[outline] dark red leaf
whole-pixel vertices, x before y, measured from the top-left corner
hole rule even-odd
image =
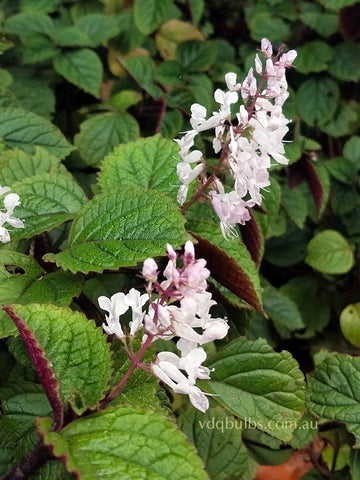
[[[308,183],[318,212],[320,212],[323,200],[323,194],[324,194],[322,185],[317,172],[315,168],[310,160],[304,160],[304,166],[305,176]]]
[[[342,8],[339,13],[339,30],[345,40],[349,42],[356,41],[360,39],[360,27],[359,29],[360,21],[360,4],[359,2],[354,5]]]
[[[261,244],[262,246],[261,238],[258,226],[255,218],[250,210],[249,210],[251,218],[245,224],[240,226],[240,230],[242,239],[250,254],[253,260],[257,267],[259,267],[261,258]]]
[[[194,233],[192,234],[198,242],[195,247],[197,257],[206,259],[208,267],[213,277],[228,289],[259,312],[263,313],[262,307],[253,285],[249,277],[233,258],[227,254],[227,252],[216,245]]]
[[[44,352],[40,347],[38,342],[31,331],[23,320],[15,314],[14,310],[10,306],[4,305],[3,309],[11,318],[15,324],[27,349],[36,370],[37,374],[51,406],[54,414],[54,430],[57,431],[61,429],[63,424],[63,404],[59,394],[59,385],[49,362],[46,358]]]

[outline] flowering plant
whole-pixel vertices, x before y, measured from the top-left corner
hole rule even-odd
[[[358,136],[359,93],[354,83],[360,79],[357,19],[359,4],[354,0],[283,1],[123,0],[40,1],[18,0],[1,2],[0,81],[0,435],[0,480],[93,480],[97,479],[262,480],[286,473],[296,480],[321,476],[351,480],[359,477],[359,358],[360,332],[359,191],[360,140]]]

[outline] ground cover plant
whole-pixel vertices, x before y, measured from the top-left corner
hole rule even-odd
[[[357,480],[360,476],[360,242],[359,31],[360,3],[349,0],[253,0],[243,1],[161,0],[1,0],[0,5],[0,301],[0,475],[3,480],[127,479],[318,480],[327,478]]]

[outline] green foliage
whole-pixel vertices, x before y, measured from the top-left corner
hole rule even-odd
[[[59,385],[60,396],[64,402],[69,402],[76,413],[80,414],[89,408],[95,408],[103,395],[110,377],[110,362],[109,347],[100,329],[96,328],[93,322],[87,321],[86,317],[78,312],[73,312],[69,309],[48,305],[31,304],[22,306],[14,305],[15,314],[20,317],[33,334],[46,359],[50,362],[55,378]],[[82,347],[86,344],[86,350]]]
[[[69,248],[57,254],[47,254],[45,259],[57,262],[57,265],[75,272],[81,271],[86,274],[90,271],[101,272],[106,269],[116,270],[120,267],[134,265],[150,256],[161,255],[166,247],[167,241],[176,247],[185,242],[189,237],[185,232],[183,226],[184,220],[178,212],[174,203],[166,196],[154,190],[150,191],[137,187],[123,187],[114,193],[99,195],[85,205],[79,212],[73,224],[69,238]]]
[[[145,478],[255,480],[258,464],[275,465],[286,461],[294,450],[305,447],[318,462],[304,478],[360,478],[359,441],[359,402],[360,288],[359,284],[360,212],[360,115],[358,82],[360,78],[358,25],[359,3],[355,0],[250,0],[246,2],[205,0],[80,0],[4,0],[0,9],[0,184],[21,197],[13,215],[24,222],[24,228],[9,227],[11,242],[0,246],[0,304],[9,305],[20,319],[16,325],[5,311],[0,311],[0,475],[14,476],[14,468],[24,469],[26,478],[37,480]],[[223,238],[218,219],[205,195],[181,209],[177,201],[179,146],[172,140],[188,129],[190,108],[196,102],[206,107],[208,117],[219,108],[213,97],[217,88],[225,91],[224,74],[234,72],[242,83],[264,36],[273,42],[274,50],[286,42],[285,51],[297,49],[296,67],[287,73],[290,96],[284,107],[284,115],[291,120],[284,145],[289,165],[271,165],[270,185],[261,190],[262,206],[251,209],[252,221],[235,228],[238,238]],[[105,312],[99,309],[98,298],[147,287],[140,273],[144,259],[155,256],[159,271],[164,271],[167,243],[179,250],[189,238],[195,244],[196,258],[204,258],[210,271],[209,289],[217,303],[210,312],[213,317],[226,318],[230,327],[227,338],[205,345],[211,379],[196,382],[209,395],[210,407],[204,414],[192,407],[184,396],[168,388],[150,373],[157,349],[176,352],[175,342],[167,335],[152,344],[116,398],[110,394],[133,365],[131,358],[140,350],[144,331],[124,342],[101,333]],[[194,148],[201,150],[210,171],[216,171],[218,158],[212,147],[212,132],[197,135]],[[312,451],[315,435],[327,441],[322,453]],[[202,179],[189,185],[188,200],[201,187]],[[5,211],[0,197],[0,238]],[[132,313],[123,314],[126,331]],[[37,445],[41,437],[46,445],[41,453]],[[59,404],[64,411],[64,423],[60,422]],[[226,191],[228,178],[220,172]],[[308,372],[306,386],[301,372]]]
[[[174,480],[179,480],[191,478],[195,480],[206,480],[207,476],[204,471],[200,460],[195,454],[194,448],[189,445],[182,434],[176,430],[175,425],[159,415],[131,406],[118,406],[89,416],[85,419],[77,420],[64,428],[60,434],[49,431],[49,419],[43,419],[39,424],[39,429],[46,444],[54,446],[54,454],[60,458],[65,456],[67,469],[75,473],[82,478],[90,480],[98,478],[114,478],[125,474],[130,480],[135,480],[142,476],[158,480],[166,479],[169,471]],[[103,432],[107,432],[108,442],[104,442]]]
[[[241,337],[230,344],[209,359],[208,366],[215,369],[212,375],[212,381],[201,382],[207,392],[216,395],[214,399],[238,417],[254,421],[258,428],[281,440],[286,441],[290,440],[297,422],[301,417],[304,405],[305,385],[303,376],[298,367],[297,363],[288,352],[284,351],[280,353],[275,353],[263,338],[254,342]]]

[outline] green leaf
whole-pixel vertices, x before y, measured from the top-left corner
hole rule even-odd
[[[34,147],[39,146],[44,148],[51,154],[61,159],[67,156],[73,148],[68,142],[58,128],[45,119],[31,112],[18,108],[8,108],[6,109],[0,109],[0,137],[2,137],[8,147],[13,148],[18,148],[28,153],[34,153]]]
[[[123,186],[140,186],[149,190],[159,190],[167,194],[176,202],[177,190],[176,186],[180,183],[176,171],[176,165],[179,160],[179,147],[174,141],[163,139],[160,135],[156,135],[120,146],[104,160],[99,177],[99,183],[102,190],[110,192]]]
[[[281,267],[285,267],[295,265],[305,259],[307,245],[311,237],[310,229],[299,229],[296,225],[292,224],[286,229],[286,233],[278,237],[273,237],[266,241],[264,258],[271,264]]]
[[[183,118],[179,110],[173,110],[167,109],[164,114],[160,129],[160,133],[164,138],[174,139],[178,134],[181,129]]]
[[[119,33],[119,28],[118,23],[115,16],[113,16],[97,13],[89,14],[82,17],[76,22],[75,26],[85,35],[89,38],[90,42],[88,46],[95,47],[102,44],[105,41],[115,36]]]
[[[98,166],[107,154],[111,153],[113,148],[122,143],[127,143],[138,138],[140,133],[137,121],[129,114],[125,113],[121,114],[113,113],[104,113],[91,116],[80,125],[80,132],[74,137],[75,145],[84,161],[91,166]]]
[[[103,72],[102,64],[98,56],[94,51],[87,49],[79,49],[77,50],[69,51],[56,56],[53,61],[53,64],[56,71],[67,80],[87,92],[99,99],[100,94],[100,88],[102,80]]]
[[[262,311],[260,282],[256,267],[246,247],[239,238],[225,239],[222,234],[217,224],[211,222],[198,217],[198,220],[190,220],[188,227],[189,231],[193,234],[198,242],[196,249],[198,256],[205,258],[209,269],[213,277],[227,288],[238,296],[247,303],[257,310]]]
[[[338,19],[337,15],[329,13],[322,13],[320,9],[320,12],[316,12],[312,11],[301,13],[300,17],[303,23],[314,30],[322,36],[326,38],[337,32],[338,28]]]
[[[210,477],[217,480],[227,480],[235,475],[239,476],[247,471],[248,465],[248,458],[247,451],[242,441],[241,434],[242,426],[242,421],[226,413],[223,409],[218,406],[216,407],[210,407],[204,414],[193,408],[189,408],[179,416],[178,421],[180,429],[184,432],[189,442],[195,446],[203,462]]]
[[[129,480],[137,480],[141,478],[155,480],[166,480],[171,475],[172,480],[204,480],[208,478],[204,471],[200,459],[196,456],[194,448],[186,442],[184,435],[177,430],[175,426],[163,417],[147,411],[129,406],[118,406],[90,415],[83,419],[76,420],[65,427],[60,434],[49,432],[49,419],[45,419],[38,424],[40,433],[44,440],[45,444],[53,446],[55,456],[65,458],[67,470],[86,480],[121,478],[125,476]]]
[[[360,447],[360,441],[359,439],[360,431],[360,358],[338,353],[326,353],[324,360],[320,363],[316,365],[314,372],[308,376],[308,384],[307,405],[309,413],[322,419],[329,420],[335,420],[345,423],[349,431],[355,435],[356,441],[355,447]]]
[[[269,39],[271,41],[282,41],[287,40],[290,35],[290,31],[289,27],[282,19],[277,16],[274,16],[267,12],[262,12],[255,15],[247,22],[250,30],[251,38],[256,41],[260,41],[264,37]]]
[[[203,71],[209,68],[215,61],[217,54],[216,44],[208,41],[191,40],[181,43],[177,48],[176,55],[177,59],[180,63],[183,69],[189,72],[194,72]]]
[[[128,108],[139,103],[142,99],[142,94],[134,90],[121,90],[121,91],[112,96],[109,101],[99,105],[103,107],[108,107],[111,109],[115,109],[121,113],[125,113]]]
[[[50,13],[56,10],[62,0],[38,0],[35,2],[32,0],[20,0],[20,7],[21,11],[26,12],[31,12]]]
[[[153,61],[149,58],[144,56],[135,56],[125,59],[121,60],[119,59],[120,64],[127,70],[130,75],[138,84],[142,88],[151,96],[156,99],[161,96],[162,92],[157,86],[153,84],[155,72],[155,65]]]
[[[290,338],[293,331],[304,328],[302,317],[295,302],[285,294],[272,286],[265,286],[263,294],[263,300],[264,310],[273,322],[275,327],[283,338]]]
[[[337,138],[343,136],[351,134],[357,127],[357,120],[358,118],[356,105],[354,105],[350,102],[342,102],[332,118],[326,123],[320,127],[322,131],[333,137]]]
[[[5,32],[21,36],[27,36],[35,33],[44,34],[50,37],[54,34],[54,25],[52,19],[47,15],[39,13],[19,13],[8,18],[4,24]]]
[[[272,175],[270,179],[271,183],[263,193],[263,200],[262,205],[268,214],[264,214],[259,212],[254,212],[257,221],[261,227],[262,231],[265,236],[269,234],[272,226],[276,218],[278,218],[278,213],[280,205],[281,195],[281,188],[279,184],[275,178]]]
[[[336,78],[343,81],[350,81],[357,82],[360,78],[360,65],[358,60],[360,56],[360,45],[353,43],[340,43],[334,47],[334,53],[333,60],[329,66],[329,73]]]
[[[345,338],[353,345],[360,347],[360,303],[348,305],[341,313],[340,318],[340,324],[342,332]]]
[[[89,408],[95,408],[104,395],[111,374],[109,346],[100,328],[97,328],[93,322],[86,319],[84,315],[78,312],[73,312],[69,309],[50,305],[31,304],[27,305],[13,305],[12,307],[16,315],[20,317],[33,334],[39,346],[43,350],[45,358],[49,361],[60,388],[60,395],[64,402],[70,402],[75,412],[80,414]]]
[[[45,173],[36,175],[18,182],[13,185],[13,189],[20,197],[21,201],[21,205],[16,208],[16,215],[24,221],[24,228],[14,231],[11,236],[13,240],[18,240],[22,238],[29,238],[34,235],[47,231],[64,222],[72,219],[80,208],[86,201],[86,197],[82,190],[75,182],[64,176]]]
[[[286,188],[282,188],[282,194],[281,201],[283,206],[291,219],[299,228],[303,228],[307,215],[307,203],[300,189],[294,188],[290,189]]]
[[[333,49],[326,43],[322,41],[313,41],[301,46],[297,49],[298,55],[296,61],[296,67],[299,72],[305,74],[327,70],[329,61],[333,58]]]
[[[257,428],[271,435],[284,441],[290,440],[304,409],[305,389],[305,382],[297,363],[286,350],[279,353],[274,352],[264,339],[253,341],[241,337],[229,344],[208,361],[207,367],[216,369],[211,375],[211,381],[198,381],[199,385],[209,393],[217,395],[213,398],[236,416],[255,422]]]
[[[339,94],[338,84],[333,80],[327,77],[314,77],[302,83],[297,92],[297,108],[301,117],[308,125],[313,126],[317,125],[319,126],[324,124],[331,119],[335,112],[338,104]]]
[[[352,183],[356,175],[356,169],[352,162],[342,157],[336,157],[324,163],[325,166],[333,177],[337,179],[339,182],[348,183]]]
[[[33,34],[33,35],[26,37],[26,42],[23,48],[22,57],[24,64],[31,64],[48,61],[58,54],[58,50],[47,36],[42,34]]]
[[[46,150],[41,147],[35,147],[35,154],[32,156],[27,155],[26,153],[18,149],[5,151],[0,158],[0,184],[10,186],[16,182],[40,173],[48,173],[53,170],[55,170],[60,160],[47,152]]]
[[[38,437],[35,427],[35,421],[37,417],[43,417],[51,414],[51,408],[41,385],[23,381],[21,383],[15,382],[10,382],[0,389],[0,396],[2,407],[2,414],[0,417],[0,429],[2,436],[5,434],[7,439],[7,447],[13,449],[13,462],[16,463],[24,459],[24,456],[30,452],[35,446],[38,441]],[[6,453],[2,449],[2,456]]]
[[[354,254],[346,239],[338,232],[333,230],[324,230],[315,235],[309,243],[308,248],[308,252],[305,261],[306,263],[315,269],[323,273],[334,274],[343,274],[348,272],[352,267],[354,263]]]
[[[318,295],[316,282],[315,282],[313,277],[295,276],[285,284],[281,286],[280,291],[292,300],[297,306],[300,312],[303,321],[306,327],[306,332],[299,334],[298,332],[295,336],[301,336],[301,338],[306,338],[312,336],[317,332],[322,330],[328,323],[330,318],[330,310],[327,302]]]
[[[360,137],[358,136],[353,136],[345,143],[344,147],[343,152],[344,157],[349,160],[356,166],[357,170],[360,169]]]
[[[73,224],[69,238],[69,248],[57,254],[47,254],[45,258],[75,272],[80,271],[86,273],[90,271],[102,272],[105,268],[115,270],[122,266],[128,266],[135,265],[149,257],[165,254],[167,242],[172,244],[174,248],[179,248],[189,238],[184,229],[184,218],[180,215],[176,206],[170,199],[160,192],[152,190],[147,190],[137,187],[122,187],[121,189],[110,194],[98,195],[80,210]]]
[[[165,61],[158,65],[156,69],[156,80],[161,83],[167,85],[175,86],[179,86],[183,85],[183,69],[180,63],[176,60],[168,60],[170,61]]]
[[[343,215],[353,210],[356,206],[358,202],[359,197],[357,193],[355,185],[350,185],[337,182],[335,183],[332,190],[331,206],[335,215]]]
[[[147,35],[155,30],[163,21],[165,17],[167,11],[171,4],[171,0],[135,0],[134,7],[134,17],[136,25],[143,34]]]
[[[54,36],[54,41],[58,46],[69,47],[86,47],[91,46],[92,42],[84,32],[78,27],[74,25],[69,26],[65,26],[61,25],[62,26],[57,26]]]
[[[336,12],[343,8],[347,6],[350,6],[358,2],[356,1],[358,0],[319,0],[319,1],[324,7],[328,9]]]
[[[72,298],[80,294],[82,284],[82,280],[78,277],[73,275],[69,272],[64,272],[60,270],[50,273],[46,273],[35,260],[27,256],[17,252],[2,249],[0,252],[0,303],[18,303],[25,304],[37,301],[44,303],[54,304],[60,306],[67,306],[72,300]],[[6,314],[0,310],[0,337],[7,336],[16,332],[13,324]]]
[[[51,460],[46,463],[38,470],[36,474],[31,476],[29,480],[73,480],[73,476],[65,470],[65,467],[61,461],[57,460]]]
[[[22,70],[20,75],[18,70],[14,76],[14,81],[11,87],[11,91],[14,93],[22,108],[44,117],[50,118],[55,109],[55,95],[53,89],[49,87],[46,81],[40,78],[36,78],[24,74],[24,70]],[[39,96],[39,91],[41,91],[41,96]]]

